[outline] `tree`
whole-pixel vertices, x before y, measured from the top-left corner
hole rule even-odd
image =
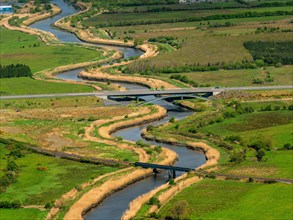
[[[264,157],[266,152],[265,151],[262,147],[261,150],[260,148],[257,152],[257,155],[256,156],[258,161],[261,161],[263,157]]]
[[[179,201],[174,204],[171,210],[171,212],[173,215],[174,219],[178,219],[178,220],[188,217],[189,213],[189,203],[188,205],[187,201],[183,200],[181,201]]]

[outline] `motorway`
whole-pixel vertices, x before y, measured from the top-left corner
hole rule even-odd
[[[212,87],[198,88],[178,89],[164,90],[156,90],[144,89],[138,90],[116,91],[93,92],[89,93],[69,93],[47,94],[40,94],[24,95],[20,95],[0,96],[0,100],[11,99],[17,99],[40,98],[44,98],[67,97],[90,96],[94,96],[102,98],[106,98],[109,96],[137,96],[160,95],[173,95],[201,93],[220,93],[224,91],[241,91],[264,90],[272,90],[289,89],[293,89],[293,85],[286,85],[282,86],[266,86],[244,87],[236,87],[216,88]]]

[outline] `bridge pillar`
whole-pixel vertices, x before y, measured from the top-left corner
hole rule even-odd
[[[158,174],[160,172],[155,168],[154,167],[153,172],[154,174]]]
[[[176,177],[176,172],[177,171],[173,170],[173,179],[177,178]]]

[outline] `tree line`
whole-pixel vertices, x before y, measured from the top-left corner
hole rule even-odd
[[[244,47],[249,50],[249,51],[252,55],[254,60],[263,60],[265,63],[274,65],[280,63],[285,65],[289,64],[293,64],[293,53],[292,55],[293,47],[293,41],[276,42],[272,41],[273,42],[266,42],[258,41],[256,42],[250,41],[244,43]]]
[[[30,67],[24,64],[11,64],[9,65],[0,65],[0,78],[4,78],[21,77],[32,77],[32,75]]]

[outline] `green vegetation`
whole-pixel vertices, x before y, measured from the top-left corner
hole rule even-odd
[[[220,170],[231,174],[240,175],[292,178],[292,165],[287,161],[292,161],[291,146],[292,135],[290,131],[292,126],[293,118],[291,110],[293,108],[290,102],[281,102],[275,103],[271,102],[247,103],[243,103],[234,100],[228,101],[224,104],[220,101],[216,101],[211,105],[200,102],[194,102],[189,104],[191,108],[195,108],[199,113],[183,120],[174,122],[171,124],[162,128],[152,128],[148,132],[160,139],[164,139],[168,140],[170,136],[182,142],[204,140],[222,150],[221,155],[229,154],[229,157],[222,157]],[[287,158],[283,162],[281,158]],[[223,151],[227,153],[222,154]]]
[[[104,14],[96,16],[91,17],[82,23],[86,26],[104,27],[119,26],[141,25],[150,24],[170,23],[183,22],[206,21],[220,19],[230,19],[237,18],[256,17],[271,16],[288,15],[292,13],[287,7],[276,7],[272,8],[259,8],[251,10],[252,9],[228,9],[224,11],[218,10],[203,10],[197,11],[191,10],[187,11],[149,12],[145,12],[114,14]]]
[[[1,192],[1,201],[11,201],[16,199],[25,205],[45,205],[47,202],[56,200],[63,194],[75,187],[75,186],[105,173],[114,171],[114,168],[98,165],[87,164],[36,154],[25,149],[21,144],[15,145],[11,144],[7,145],[1,143],[1,151],[5,153],[4,158],[0,158],[2,162],[7,161],[15,163],[17,166],[15,169],[16,175],[13,182],[11,182],[7,189]],[[1,169],[1,184],[4,184],[3,177],[8,178],[7,174],[3,176],[5,171],[9,168]],[[15,152],[19,154],[16,156]]]
[[[47,46],[40,42],[37,36],[27,34],[16,31],[12,31],[1,27],[1,54],[0,52],[1,65],[6,65],[20,63],[27,65],[31,68],[32,72],[34,73],[38,71],[46,69],[64,65],[78,63],[88,61],[95,59],[100,58],[102,55],[101,51],[97,51],[93,49],[87,49],[80,47],[71,45]]]
[[[25,109],[30,108],[28,109],[39,108],[52,108],[69,107],[96,106],[100,106],[103,104],[102,100],[94,97],[64,97],[62,98],[50,98],[52,99],[44,98],[20,99],[18,99],[1,100],[0,105],[0,109]]]
[[[30,68],[26,65],[20,64],[13,65],[15,64],[11,64],[11,65],[4,66],[0,65],[0,78],[20,77],[31,77],[32,75]]]
[[[265,184],[247,183],[232,181],[225,181],[206,179],[185,189],[177,195],[160,210],[159,215],[163,217],[168,216],[173,216],[171,212],[172,208],[176,202],[185,200],[188,202],[190,211],[190,219],[215,219],[219,218],[232,219],[279,219],[281,215],[283,219],[291,219],[293,213],[291,208],[292,200],[292,186],[285,184]]]
[[[87,86],[75,84],[71,84],[65,83],[43,81],[25,77],[21,77],[17,78],[9,78],[3,79],[3,77],[0,81],[0,95],[9,95],[32,94],[40,94],[61,93],[84,92],[90,92],[94,91],[94,88]]]
[[[186,76],[190,80],[196,81],[199,85],[214,86],[230,87],[237,86],[252,86],[256,79],[260,79],[262,84],[266,83],[272,85],[286,85],[290,84],[292,76],[292,66],[284,66],[277,68],[273,67],[259,68],[255,69],[233,70],[223,70],[207,72],[199,72],[183,73],[179,75]],[[274,80],[271,82],[265,82],[265,74],[270,74],[270,77]],[[166,74],[166,77],[170,76]]]
[[[283,42],[262,42],[258,41],[260,42],[245,42],[244,45],[251,53],[255,61],[256,60],[262,60],[266,63],[271,64],[275,64],[279,63],[284,64],[293,64],[293,57],[292,53],[293,47],[293,41]]]
[[[48,212],[49,211],[41,211],[37,209],[27,208],[25,209],[0,209],[0,214],[2,219],[8,220],[23,219],[25,220],[28,219],[42,220],[45,219]]]

